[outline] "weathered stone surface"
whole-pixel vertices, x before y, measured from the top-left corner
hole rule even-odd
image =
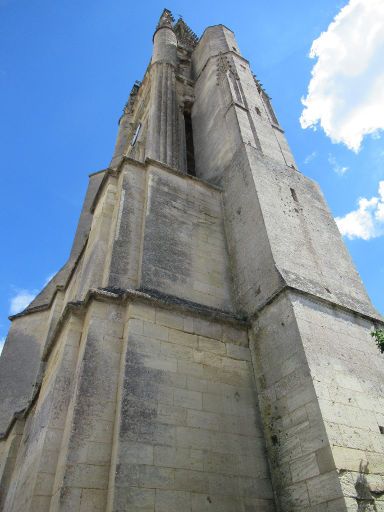
[[[242,57],[232,31],[221,25],[208,27],[199,41],[181,19],[176,24],[166,8],[155,31],[153,57],[142,82],[135,84],[122,116],[111,168],[92,175],[69,261],[23,313],[15,317],[0,363],[0,507],[6,512],[214,512],[336,512],[382,510],[384,501],[384,437],[383,362],[370,338],[371,328],[382,325],[353,266],[318,186],[299,173],[268,96]]]

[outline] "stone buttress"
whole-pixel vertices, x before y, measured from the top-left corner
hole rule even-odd
[[[239,50],[232,31],[222,25],[208,27],[199,40],[181,18],[176,22],[165,8],[154,34],[152,59],[142,81],[135,83],[120,120],[116,145],[110,167],[92,175],[68,262],[26,309],[14,317],[0,362],[0,509],[9,512],[353,512],[384,510],[384,438],[383,361],[370,337],[371,330],[383,323],[373,308],[317,185],[299,172],[269,98]]]

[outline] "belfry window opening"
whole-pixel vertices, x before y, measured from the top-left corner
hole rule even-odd
[[[130,145],[133,146],[134,146],[139,136],[141,128],[141,122],[139,122],[136,129],[131,141]]]
[[[185,140],[186,154],[187,174],[194,176],[196,175],[195,170],[194,144],[193,141],[193,133],[191,113],[189,109],[184,109]]]

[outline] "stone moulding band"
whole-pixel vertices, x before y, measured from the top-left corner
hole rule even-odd
[[[109,176],[117,177],[121,171],[124,164],[128,163],[132,165],[143,169],[147,169],[148,165],[155,165],[168,172],[176,175],[184,179],[196,181],[208,188],[222,192],[222,188],[216,185],[210,183],[198,177],[187,174],[160,161],[149,158],[146,158],[144,163],[126,156],[124,156],[117,169],[108,168],[90,175],[100,174],[104,172],[105,174],[102,180],[98,191],[89,210],[93,213],[96,207],[102,192]]]
[[[196,312],[214,320],[225,321],[231,323],[241,323],[245,326],[249,326],[260,314],[264,309],[271,304],[284,293],[290,292],[300,296],[304,296],[311,300],[357,316],[363,319],[370,321],[376,326],[384,328],[384,319],[380,316],[369,315],[364,313],[311,293],[302,289],[288,285],[284,285],[259,306],[255,312],[248,316],[239,316],[220,310],[181,299],[176,299],[175,297],[161,293],[155,290],[150,292],[138,290],[117,290],[113,291],[105,289],[90,289],[84,301],[72,302],[68,303],[58,323],[59,324],[61,319],[66,313],[67,309],[82,308],[87,305],[90,299],[103,300],[109,299],[115,301],[141,300],[147,302],[156,304],[167,309],[174,308],[190,312]],[[52,301],[44,305],[29,309],[8,318],[11,320],[30,314],[46,310],[50,307]]]
[[[46,341],[45,347],[41,357],[41,364],[38,379],[34,386],[32,395],[26,407],[22,410],[16,412],[10,422],[6,431],[0,433],[0,440],[7,438],[16,420],[27,415],[37,398],[41,387],[44,368],[55,345],[56,340],[70,315],[84,315],[87,308],[93,300],[101,302],[125,304],[140,302],[165,309],[194,314],[204,318],[208,320],[217,321],[238,327],[244,329],[250,329],[250,324],[247,319],[221,310],[189,301],[154,290],[106,289],[97,288],[89,290],[84,300],[78,301],[68,302],[63,311],[52,333]],[[41,311],[48,309],[50,305],[37,307],[13,316],[11,319]]]
[[[384,321],[380,316],[374,317],[346,307],[289,285],[284,285],[258,308],[256,312],[247,318],[235,315],[230,313],[165,294],[156,290],[107,289],[90,289],[83,301],[69,302],[62,313],[52,334],[47,341],[41,359],[42,368],[46,364],[57,338],[70,315],[83,315],[89,304],[94,300],[104,302],[110,302],[122,304],[141,302],[166,309],[171,309],[198,315],[208,319],[238,326],[248,330],[263,310],[284,294],[291,293],[334,308],[349,314],[355,315],[373,323],[375,327],[384,327]],[[0,440],[6,438],[16,420],[26,415],[36,400],[41,386],[41,377],[35,385],[32,396],[26,408],[15,413],[13,418],[10,422],[7,431],[0,434]],[[34,308],[10,317],[12,319],[48,309],[49,305]]]

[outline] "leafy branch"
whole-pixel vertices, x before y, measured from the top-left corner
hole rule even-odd
[[[381,329],[371,332],[371,336],[374,338],[375,338],[376,343],[381,353],[384,353],[384,330],[382,329]]]

